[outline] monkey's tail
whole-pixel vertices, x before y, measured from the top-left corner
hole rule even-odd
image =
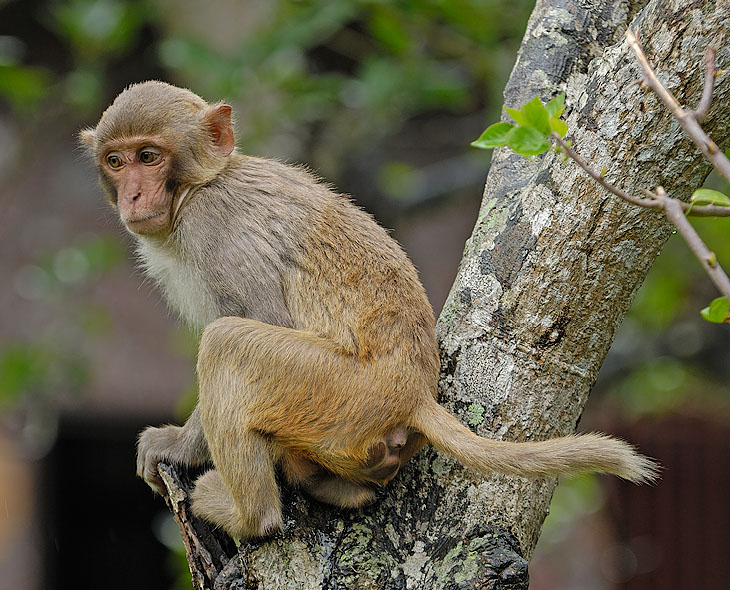
[[[500,441],[477,436],[431,397],[417,410],[413,426],[423,434],[436,448],[453,456],[464,465],[481,472],[498,472],[518,476],[538,477],[585,472],[603,472],[613,474],[636,483],[652,482],[658,477],[660,468],[656,462],[636,452],[632,446],[621,440],[597,433],[568,436],[536,442],[518,442]]]

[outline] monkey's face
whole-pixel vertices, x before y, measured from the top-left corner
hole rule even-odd
[[[130,232],[141,235],[151,235],[170,232],[174,194],[169,190],[170,158],[168,150],[161,146],[158,139],[146,138],[142,137],[122,140],[109,144],[101,156],[99,164],[104,182],[108,189],[122,221]]]
[[[205,185],[217,177],[227,164],[227,159],[235,148],[230,106],[225,104],[209,105],[194,93],[162,82],[150,81],[131,86],[121,93],[103,114],[96,128],[82,130],[79,136],[81,143],[93,158],[100,173],[101,182],[128,230],[140,236],[164,236],[171,233],[179,200],[195,187]]]

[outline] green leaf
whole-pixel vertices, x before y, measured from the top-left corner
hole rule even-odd
[[[690,200],[693,204],[702,205],[713,205],[730,206],[730,197],[719,191],[704,188],[700,188],[693,193]]]
[[[509,146],[518,154],[525,156],[539,155],[551,147],[547,142],[543,134],[531,127],[516,127],[510,131],[507,138]]]
[[[553,117],[549,120],[550,130],[556,133],[561,137],[565,137],[568,130],[568,126],[566,122],[558,118]]]
[[[544,135],[548,135],[550,132],[549,121],[549,114],[539,97],[534,97],[533,99],[524,104],[521,110],[524,117],[525,123],[521,124],[531,127],[535,129]]]
[[[418,194],[422,181],[420,176],[418,170],[411,165],[403,162],[392,161],[379,168],[376,178],[376,182],[379,189],[389,197],[393,199],[398,199],[407,200]]]
[[[24,393],[36,390],[40,387],[49,370],[49,362],[48,355],[38,347],[28,347],[12,346],[0,353],[0,408],[5,404],[16,402]]]
[[[504,107],[504,109],[508,114],[517,124],[522,125],[528,125],[527,121],[523,113],[519,110],[507,107]]]
[[[52,81],[52,77],[49,71],[38,67],[26,67],[0,64],[0,97],[5,98],[18,109],[27,108],[39,103],[48,95]]]
[[[489,149],[504,146],[508,144],[507,135],[514,127],[514,125],[505,122],[501,122],[492,125],[487,128],[478,139],[471,143],[471,146],[483,149]]]
[[[702,317],[706,320],[713,323],[730,323],[730,303],[727,297],[720,297],[713,300],[707,308],[701,310]]]
[[[545,106],[550,118],[559,118],[563,112],[565,107],[564,103],[565,97],[565,93],[560,93],[548,102]]]

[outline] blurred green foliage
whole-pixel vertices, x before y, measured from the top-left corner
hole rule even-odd
[[[17,50],[0,50],[0,94],[17,106],[36,102],[62,91],[66,103],[85,115],[103,106],[109,81],[114,79],[114,65],[137,48],[144,31],[154,31],[155,43],[141,54],[174,81],[195,80],[195,90],[210,98],[226,97],[246,105],[250,126],[242,129],[241,144],[251,147],[284,127],[325,122],[345,115],[353,135],[391,133],[403,120],[429,110],[463,111],[498,97],[531,7],[531,0],[420,0],[389,2],[375,0],[301,1],[279,1],[259,27],[242,35],[234,50],[223,52],[214,45],[215,30],[205,39],[185,31],[172,33],[168,24],[173,18],[161,3],[144,0],[71,0],[64,2],[43,2],[38,8],[38,20],[65,45],[71,57],[70,68],[60,71],[21,62],[23,41],[11,36],[4,39]]]
[[[50,4],[51,26],[70,42],[79,59],[102,59],[121,53],[131,45],[140,27],[146,23],[154,13],[154,4],[145,1],[99,0],[73,0],[68,2]]]
[[[51,78],[48,72],[42,68],[24,67],[9,63],[0,55],[0,93],[17,109],[30,109],[47,96],[49,83]]]
[[[111,62],[126,54],[136,43],[143,27],[154,23],[157,12],[156,3],[146,0],[73,0],[66,2],[51,4],[46,18],[50,29],[54,31],[69,44],[74,58],[74,68],[65,75],[65,79],[60,80],[67,103],[83,114],[96,111],[105,99],[103,81]]]
[[[550,512],[544,523],[540,540],[541,546],[553,544],[561,540],[569,529],[566,525],[586,515],[594,513],[602,508],[605,500],[604,491],[600,485],[598,476],[594,474],[586,474],[570,478],[561,479],[559,486],[556,490],[550,505]]]
[[[57,311],[57,321],[38,333],[31,343],[5,342],[0,350],[0,412],[11,408],[24,398],[53,398],[65,395],[76,395],[87,384],[90,372],[88,361],[84,354],[85,346],[96,338],[101,338],[112,328],[106,308],[90,303],[80,307],[68,304],[71,300],[83,299],[89,301],[88,290],[100,277],[117,266],[125,256],[123,247],[113,237],[81,236],[72,244],[53,252],[44,253],[36,261],[21,268],[16,275],[13,286],[24,299],[45,304]]]
[[[634,357],[619,376],[606,385],[607,400],[629,416],[654,415],[687,410],[720,419],[730,413],[730,387],[727,380],[728,362],[728,329],[726,324],[710,324],[701,319],[699,311],[716,294],[714,287],[685,243],[678,235],[673,235],[651,269],[637,295],[617,337],[618,348],[623,342],[631,341],[627,356]],[[708,246],[727,267],[730,260],[730,219],[691,218],[692,223]]]
[[[698,283],[709,281],[694,256],[679,236],[673,234],[662,255],[657,260],[633,303],[630,316],[646,330],[654,333],[667,328],[685,313],[692,311],[688,307],[692,294],[697,291]],[[730,261],[730,218],[696,218],[692,217],[690,221],[711,250],[716,254],[719,261]],[[708,294],[713,292],[708,288]]]
[[[73,65],[71,71],[59,72],[44,64],[25,65],[22,61],[27,49],[26,44],[35,40],[23,40],[11,35],[0,37],[0,96],[4,97],[18,110],[28,113],[43,107],[44,100],[57,100],[59,87],[68,103],[82,112],[98,107],[104,97],[102,92],[105,69],[111,60],[129,50],[141,28],[153,19],[155,3],[146,1],[99,0],[72,0],[67,2],[50,1],[43,4],[36,15],[39,21],[69,45]]]
[[[433,110],[457,112],[471,111],[499,96],[532,1],[458,0],[453,2],[429,0],[392,2],[350,0],[333,2],[279,2],[271,19],[241,40],[235,51],[225,55],[203,40],[179,34],[162,39],[157,53],[163,66],[178,80],[195,80],[196,86],[207,97],[226,97],[246,106],[247,114],[239,132],[240,144],[255,150],[273,135],[287,130],[295,140],[306,142],[312,126],[323,124],[337,133],[325,133],[337,152],[355,149],[360,143],[394,133],[407,119]],[[505,15],[496,27],[494,13]]]

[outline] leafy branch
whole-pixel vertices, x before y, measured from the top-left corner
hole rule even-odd
[[[730,279],[718,262],[715,253],[710,251],[688,220],[686,216],[719,217],[730,217],[730,197],[722,192],[704,188],[696,189],[688,203],[668,195],[662,186],[658,186],[652,191],[642,189],[643,196],[632,195],[606,180],[605,171],[597,172],[572,148],[570,141],[564,140],[569,127],[561,117],[564,110],[565,95],[561,93],[544,105],[537,96],[518,109],[504,107],[514,123],[502,122],[491,125],[471,145],[485,150],[506,146],[521,156],[533,157],[545,152],[553,145],[567,155],[599,185],[622,200],[644,208],[663,211],[696,256],[722,296],[715,299],[701,313],[706,320],[716,323],[730,323]],[[730,182],[730,161],[701,127],[711,103],[715,79],[720,72],[715,67],[716,48],[710,47],[705,55],[705,75],[703,92],[698,107],[691,111],[683,109],[675,98],[656,76],[633,32],[629,29],[626,34],[628,42],[643,70],[643,77],[639,82],[641,86],[654,91],[677,120],[685,132],[695,143],[721,176]]]

